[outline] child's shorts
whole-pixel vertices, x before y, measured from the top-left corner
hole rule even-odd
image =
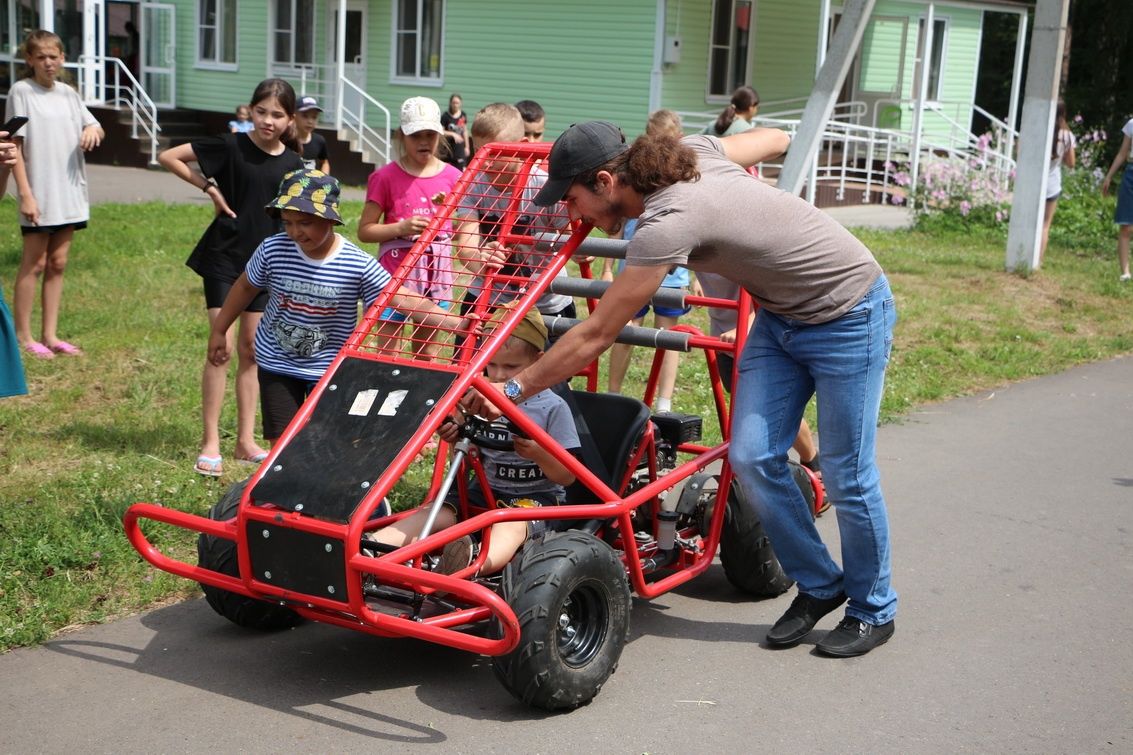
[[[258,377],[260,392],[263,432],[264,439],[274,440],[279,438],[313,389],[317,381],[308,380],[275,373],[258,366]]]
[[[651,306],[656,315],[677,318],[687,314],[691,311],[691,307],[678,308],[662,306]],[[647,303],[634,317],[634,319],[639,319],[644,317],[650,311],[651,305]],[[668,289],[671,290],[680,290],[678,289]]]
[[[1120,225],[1133,225],[1133,163],[1129,163],[1125,168],[1118,194],[1115,215],[1115,222]]]
[[[222,308],[225,301],[234,283],[212,278],[204,277],[203,281],[206,304],[206,309]],[[265,311],[269,299],[268,290],[262,290],[252,301],[244,311],[254,313]]]
[[[20,225],[22,235],[27,235],[37,233],[45,233],[49,235],[54,235],[55,233],[69,229],[76,231],[85,229],[88,225],[88,221],[78,221],[80,222],[46,226],[28,226]]]
[[[539,492],[521,496],[497,495],[497,508],[539,507],[556,505],[560,502],[552,493]],[[468,505],[479,507],[487,507],[487,501],[477,484],[469,484],[468,489]],[[454,514],[459,517],[460,502],[458,489],[454,486],[447,495],[443,505],[451,509]],[[533,520],[528,522],[528,535],[533,536],[547,530],[548,520]]]
[[[380,320],[401,323],[405,322],[409,316],[400,311],[390,307],[383,310]],[[452,307],[452,301],[434,301],[432,302],[437,306],[447,311]]]

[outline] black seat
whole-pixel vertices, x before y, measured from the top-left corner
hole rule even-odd
[[[628,463],[650,419],[650,409],[640,400],[618,394],[567,390],[561,392],[574,415],[581,442],[581,461],[600,479],[617,492],[627,470]],[[601,503],[596,495],[578,481],[566,489],[566,502],[570,504]]]

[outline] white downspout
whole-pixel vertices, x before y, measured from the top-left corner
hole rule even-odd
[[[819,21],[815,76],[817,78],[818,73],[825,61],[829,40],[830,0],[822,0]],[[817,190],[818,166],[818,154],[817,151],[809,166],[807,186],[807,202],[815,205]]]
[[[922,55],[919,87],[915,105],[913,143],[909,189],[911,193],[908,207],[913,207],[912,197],[918,180],[923,121],[924,104],[927,88],[934,41],[934,21],[935,3],[929,2],[926,17],[924,43],[921,53]]]
[[[336,92],[335,123],[336,131],[341,131],[343,127],[344,89],[346,31],[347,5],[346,0],[339,0],[338,21],[336,32]]]
[[[653,62],[650,74],[648,115],[661,108],[662,104],[663,61],[666,32],[666,0],[656,0],[655,23],[655,38]]]
[[[1014,156],[1014,133],[1017,128],[1019,104],[1021,90],[1022,74],[1024,63],[1024,50],[1026,41],[1028,17],[1027,11],[1019,13],[1019,22],[1009,108],[1009,112],[1007,120],[1010,130],[1007,135],[1008,140],[1006,154]]]

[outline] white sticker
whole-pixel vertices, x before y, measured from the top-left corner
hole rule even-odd
[[[398,409],[404,400],[408,392],[407,390],[398,390],[389,392],[378,413],[379,415],[386,416],[392,416],[396,415]]]
[[[379,393],[378,389],[370,389],[368,390],[360,391],[356,396],[348,414],[358,416],[367,416],[371,409]]]

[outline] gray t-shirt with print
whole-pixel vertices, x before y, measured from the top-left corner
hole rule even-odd
[[[512,451],[481,449],[480,453],[487,479],[495,497],[509,499],[548,493],[561,503],[565,493],[564,488],[548,479],[536,463]],[[568,451],[575,451],[581,446],[575,423],[570,410],[565,401],[551,390],[544,390],[519,403],[519,408],[536,424],[543,428]],[[502,440],[511,440],[511,433],[500,419],[491,426],[491,435]]]
[[[636,233],[626,249],[627,264],[640,266],[677,265],[721,275],[745,288],[761,306],[773,313],[810,324],[829,322],[843,315],[860,301],[883,271],[868,249],[830,216],[801,199],[760,182],[725,156],[720,140],[712,136],[697,135],[683,138],[682,143],[697,154],[700,180],[676,183],[647,195]]]

